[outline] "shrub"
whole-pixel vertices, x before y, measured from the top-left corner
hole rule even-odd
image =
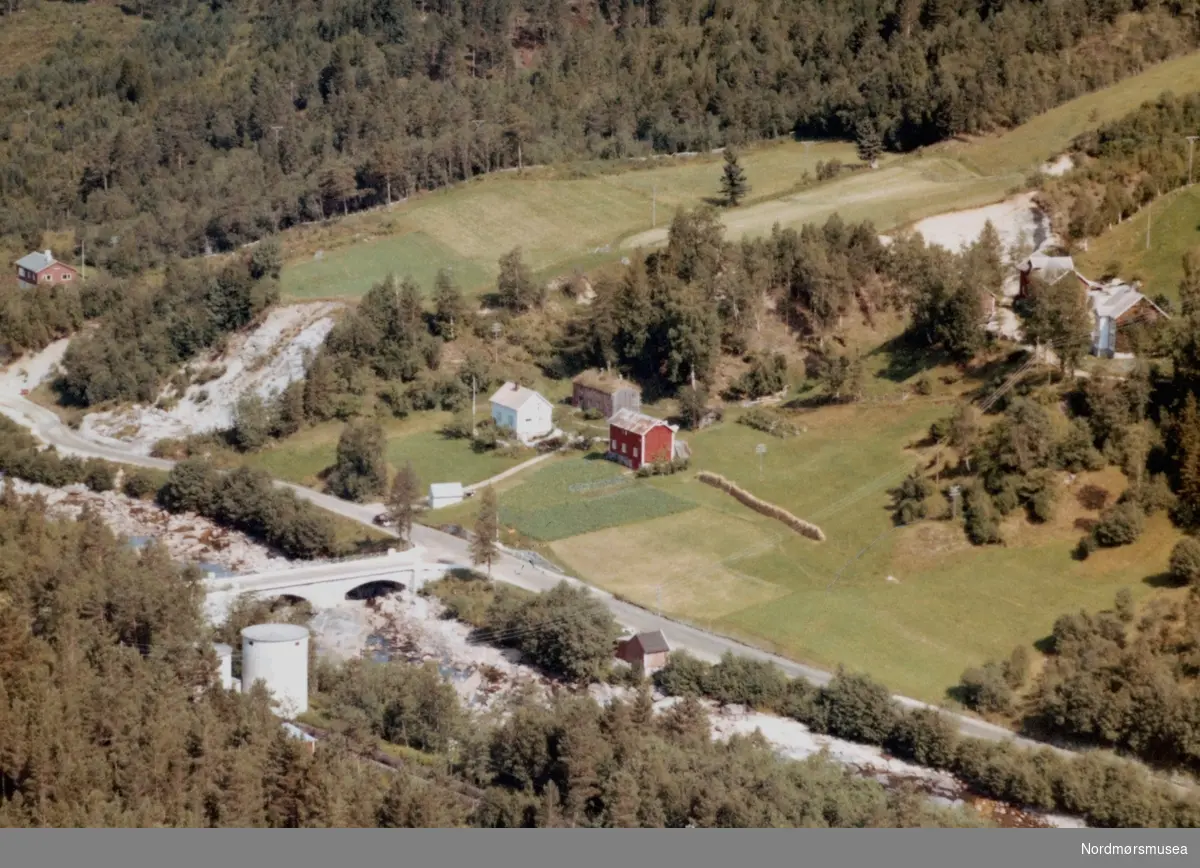
[[[976,545],[994,544],[1001,541],[998,519],[990,496],[980,485],[973,485],[967,490],[964,507],[966,518],[965,527],[968,538]]]
[[[656,672],[653,677],[654,683],[660,690],[669,695],[683,697],[702,697],[707,695],[709,676],[713,668],[711,664],[697,659],[684,651],[675,651],[670,654],[666,665]]]
[[[931,379],[928,375],[923,375],[914,383],[914,391],[917,395],[924,396],[930,396],[933,392],[933,383]]]
[[[1170,556],[1170,574],[1179,584],[1200,584],[1200,542],[1192,537],[1185,537],[1174,546]]]
[[[774,436],[784,438],[797,434],[797,428],[777,413],[757,407],[749,410],[738,419],[739,423]]]
[[[750,368],[730,386],[728,393],[729,399],[736,400],[746,398],[755,399],[782,391],[787,384],[788,366],[786,357],[782,354],[756,354],[750,361]]]
[[[165,483],[165,474],[147,469],[140,469],[135,471],[125,473],[122,489],[127,496],[139,499],[146,499],[157,496],[159,491]]]
[[[1176,506],[1177,497],[1171,490],[1165,474],[1156,474],[1139,484],[1132,485],[1123,492],[1118,501],[1129,501],[1137,504],[1146,515],[1153,515],[1158,512],[1172,510]]]
[[[1141,534],[1144,528],[1144,515],[1140,507],[1131,501],[1118,504],[1104,512],[1093,531],[1093,535],[1098,545],[1105,547],[1114,547],[1133,543]]]
[[[990,662],[981,667],[973,667],[966,670],[960,678],[959,692],[965,706],[983,713],[1006,714],[1012,710],[1013,700],[1013,691],[1005,677],[1005,667],[995,662]]]
[[[1104,465],[1104,459],[1094,445],[1091,430],[1083,419],[1075,419],[1071,423],[1067,433],[1054,447],[1054,460],[1058,467],[1073,473],[1100,470]]]
[[[88,488],[95,492],[104,492],[112,490],[115,484],[117,470],[116,466],[106,461],[95,459],[89,459],[85,465],[85,474],[84,481]]]
[[[940,712],[930,709],[919,708],[900,712],[892,733],[885,744],[888,750],[896,756],[927,766],[946,769],[953,762],[959,741],[959,737],[952,723]]]
[[[611,613],[600,600],[585,589],[561,582],[552,589],[514,604],[507,596],[497,596],[487,615],[488,625],[482,635],[516,647],[534,664],[574,680],[594,680],[602,677],[610,667],[614,644],[620,633]]]
[[[775,710],[779,708],[787,692],[788,683],[785,675],[779,667],[772,663],[734,655],[727,651],[708,674],[706,681],[708,696],[722,704],[741,704],[759,710]]]
[[[174,466],[157,496],[158,503],[170,512],[194,512],[207,515],[213,508],[219,484],[218,474],[209,462],[203,459],[196,458],[183,460]]]
[[[464,414],[456,415],[445,424],[441,430],[442,435],[450,439],[466,439],[472,437],[472,425],[470,417]]]
[[[842,738],[869,744],[883,744],[893,732],[897,718],[897,709],[887,689],[865,675],[849,674],[840,671],[829,683],[820,689],[818,702],[822,708],[825,727],[829,733]]]
[[[914,471],[895,489],[891,493],[893,500],[892,507],[894,524],[907,525],[926,518],[928,514],[928,505],[927,500],[935,491],[933,483],[918,471]]]

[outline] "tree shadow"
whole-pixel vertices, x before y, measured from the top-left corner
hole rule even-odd
[[[951,359],[947,354],[939,349],[918,347],[906,336],[902,335],[891,339],[872,350],[867,356],[872,357],[885,357],[887,361],[877,376],[893,382],[900,383],[935,367],[949,363]]]
[[[1168,572],[1161,572],[1144,577],[1142,581],[1147,586],[1158,589],[1168,589],[1184,587],[1187,582],[1181,582]]]
[[[1041,653],[1047,655],[1055,654],[1057,650],[1055,636],[1049,635],[1037,640],[1033,644],[1034,648]]]
[[[945,696],[952,702],[963,708],[968,708],[968,689],[964,686],[960,684],[948,688],[945,692]]]
[[[833,400],[831,396],[823,394],[809,395],[798,396],[781,405],[783,409],[790,410],[814,410],[832,404]]]
[[[702,198],[703,203],[716,208],[725,207],[728,203],[725,197],[717,196],[707,196]]]

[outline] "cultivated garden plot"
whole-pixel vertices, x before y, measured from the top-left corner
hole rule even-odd
[[[645,521],[690,510],[694,505],[691,501],[655,487],[635,477],[619,465],[595,457],[561,462],[539,470],[501,499],[500,519],[502,524],[516,528],[523,535],[546,542],[617,526]]]

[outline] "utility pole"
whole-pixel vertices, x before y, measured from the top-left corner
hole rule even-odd
[[[1186,137],[1189,143],[1188,179],[1188,186],[1191,187],[1193,180],[1193,166],[1194,148],[1195,142],[1200,136],[1195,135],[1191,135]]]
[[[1146,250],[1150,250],[1151,244],[1151,223],[1153,199],[1147,204],[1147,216],[1146,239]]]
[[[472,438],[476,437],[476,425],[475,421],[476,417],[476,393],[477,387],[476,376],[472,374],[472,403],[471,407],[472,417]]]

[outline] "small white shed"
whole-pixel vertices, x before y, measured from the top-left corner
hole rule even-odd
[[[435,483],[430,485],[429,501],[431,510],[460,503],[464,498],[464,489],[462,483],[457,482],[453,483]]]

